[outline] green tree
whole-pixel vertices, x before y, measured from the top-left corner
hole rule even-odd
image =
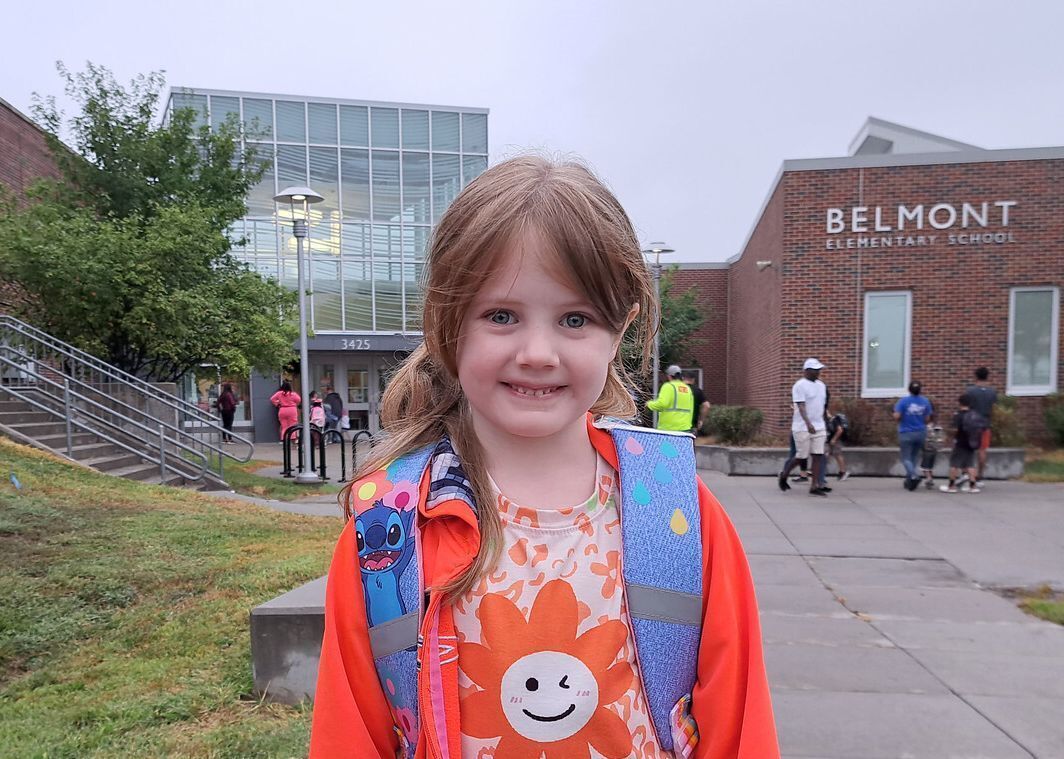
[[[672,266],[662,272],[659,287],[661,311],[660,359],[662,367],[672,364],[687,364],[691,363],[692,349],[704,343],[704,339],[697,335],[703,324],[707,315],[700,311],[696,302],[697,293],[693,287],[679,293],[674,293],[675,277],[678,267]]]
[[[240,150],[239,125],[231,122],[214,131],[195,127],[197,116],[192,109],[177,109],[165,125],[154,120],[164,78],[158,73],[138,77],[127,87],[120,86],[105,68],[89,64],[85,73],[71,74],[59,64],[70,96],[80,106],[80,113],[66,122],[51,99],[38,99],[34,116],[46,128],[63,180],[41,180],[34,192],[36,202],[20,212],[11,204],[0,213],[0,277],[17,283],[26,295],[21,314],[37,326],[132,373],[154,380],[173,381],[201,363],[215,363],[234,373],[274,368],[290,360],[297,331],[293,315],[296,296],[233,259],[228,228],[245,213],[245,196],[265,168],[253,156]],[[74,150],[59,140],[65,129]]]
[[[691,365],[691,350],[704,342],[697,334],[708,314],[700,310],[696,302],[697,294],[694,288],[689,288],[681,293],[674,293],[676,266],[663,270],[659,285],[659,294],[661,306],[660,339],[660,369],[673,363]],[[633,376],[637,377],[644,396],[650,396],[653,376],[649,373],[643,374],[638,371],[640,351],[636,351],[631,340],[627,338],[622,344],[622,355]]]

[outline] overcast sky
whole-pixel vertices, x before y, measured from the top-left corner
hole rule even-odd
[[[168,85],[490,108],[491,161],[528,148],[581,156],[611,185],[633,218],[642,241],[663,240],[678,250],[673,261],[720,261],[738,253],[783,159],[843,155],[868,114],[987,148],[1064,145],[1064,2],[955,1],[803,2],[655,3],[638,0],[590,2],[549,0],[417,2],[181,0],[177,2],[46,0],[5,4],[0,62],[0,97],[28,113],[33,92],[61,95],[56,59],[79,71],[87,59],[109,67],[123,81],[141,72],[165,69]]]

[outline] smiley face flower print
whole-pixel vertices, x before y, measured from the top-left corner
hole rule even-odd
[[[467,694],[461,703],[462,732],[480,738],[500,738],[494,756],[510,759],[563,759],[589,755],[588,747],[610,759],[628,757],[632,750],[632,736],[624,720],[605,707],[621,698],[633,682],[634,672],[629,663],[615,660],[628,635],[626,626],[621,620],[608,620],[578,636],[579,610],[575,592],[565,580],[553,580],[543,585],[526,619],[516,605],[501,594],[486,594],[480,606],[483,645],[469,642],[459,644],[459,666],[479,690]]]

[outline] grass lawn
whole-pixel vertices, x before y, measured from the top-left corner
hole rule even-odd
[[[1025,466],[1024,480],[1034,482],[1064,482],[1064,449],[1048,451],[1039,451],[1028,457]]]
[[[1046,620],[1062,625],[1064,625],[1064,600],[1055,600],[1031,598],[1025,600],[1019,605],[1027,612]]]
[[[75,468],[44,454],[0,439],[0,570],[4,591],[0,598],[0,755],[15,757],[305,757],[310,711],[259,702],[251,693],[248,611],[254,606],[325,572],[340,520],[285,514],[238,502],[222,502],[188,491],[140,484]],[[7,477],[14,472],[23,488],[18,492]]]
[[[326,482],[319,485],[307,485],[297,484],[288,479],[278,479],[254,474],[258,470],[271,466],[280,471],[281,465],[275,462],[254,459],[242,464],[226,461],[224,465],[224,476],[227,483],[237,492],[277,500],[293,500],[304,497],[326,493],[338,493],[342,487]]]

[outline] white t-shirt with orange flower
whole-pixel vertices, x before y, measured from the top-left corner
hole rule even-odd
[[[558,510],[538,510],[521,507],[496,491],[497,506],[503,523],[503,552],[498,568],[454,605],[454,618],[459,637],[460,699],[463,759],[563,759],[582,757],[618,759],[672,757],[672,753],[658,747],[640,679],[620,570],[622,541],[617,503],[616,472],[599,456],[596,475],[596,492],[580,505]]]

